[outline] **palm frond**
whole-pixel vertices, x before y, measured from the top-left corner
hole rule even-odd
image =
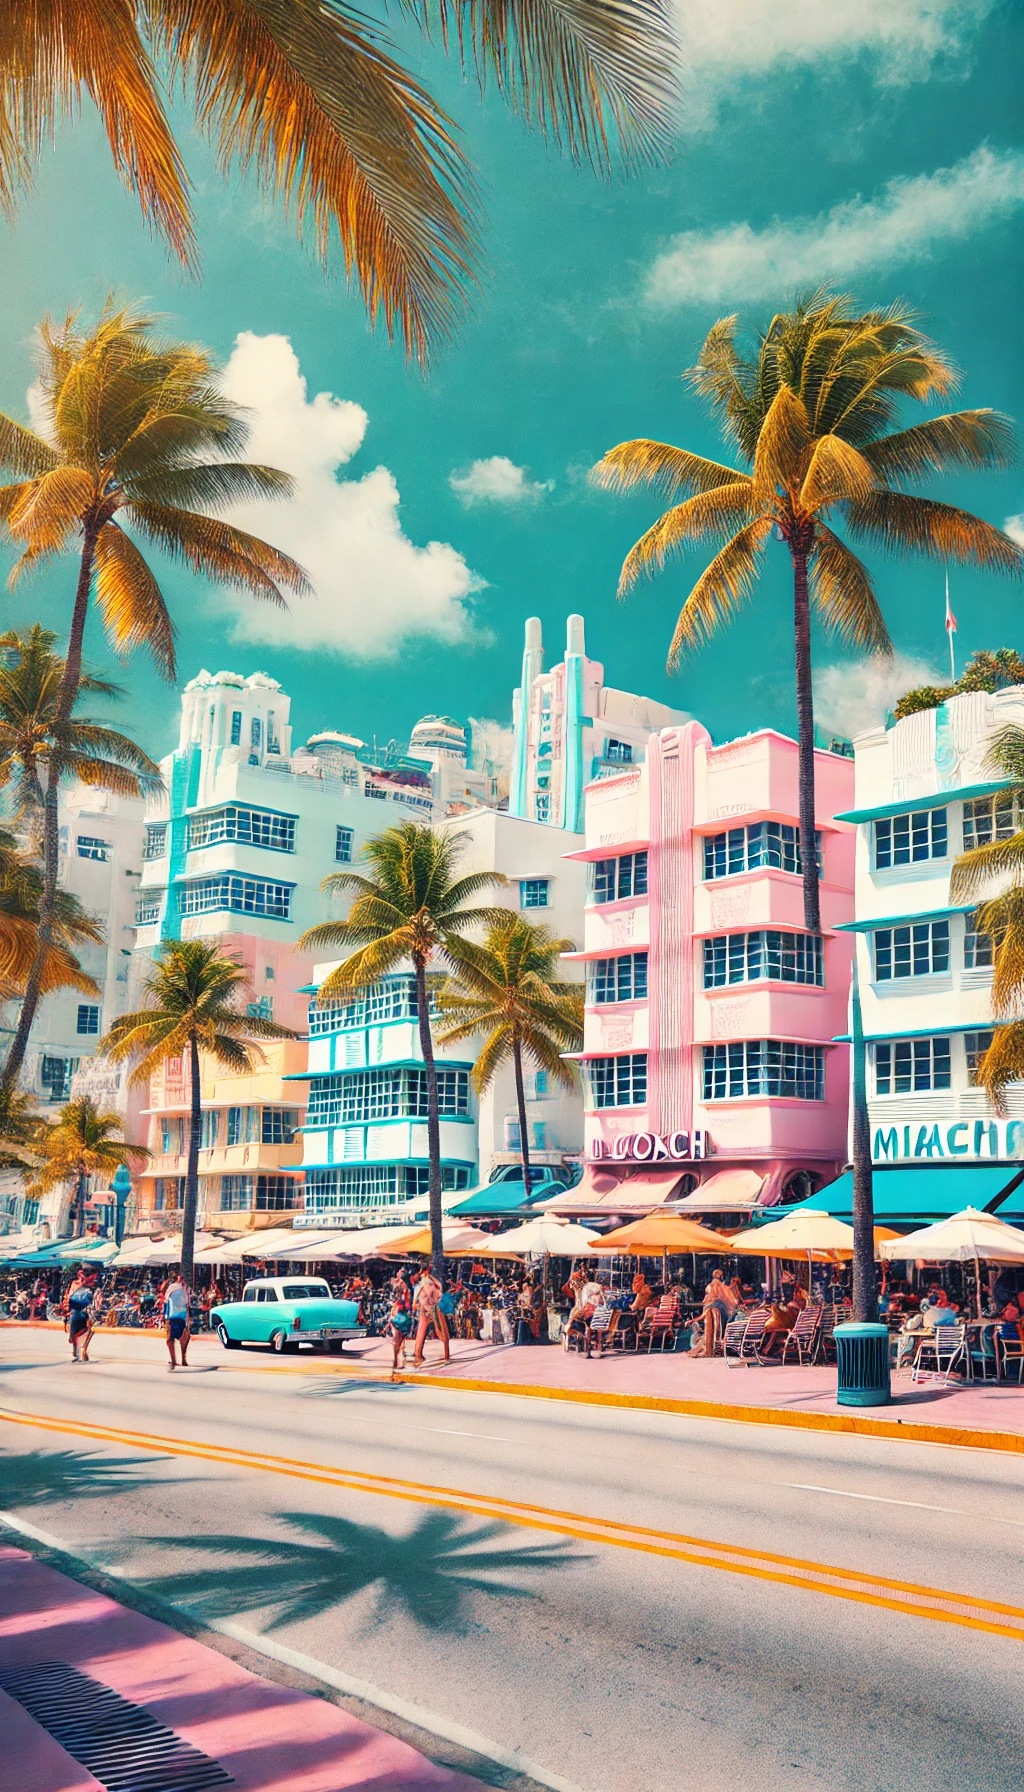
[[[130,498],[182,510],[214,511],[232,505],[294,498],[297,488],[295,480],[287,473],[253,463],[220,461],[205,464],[164,467],[146,474],[130,477],[125,484]]]
[[[59,462],[58,452],[34,432],[19,424],[4,413],[0,413],[0,465],[7,469],[20,480],[36,478],[56,468]]]
[[[692,542],[721,540],[756,515],[760,505],[751,482],[745,479],[742,483],[721,486],[709,492],[699,494],[665,512],[634,546],[623,564],[617,590],[619,598],[625,597],[641,579],[663,571],[668,556]]]
[[[1013,724],[1004,724],[991,738],[986,756],[986,768],[1008,779],[1019,789],[1014,792],[1018,800],[1024,800],[1024,728]]]
[[[175,631],[157,580],[136,546],[115,522],[110,521],[100,532],[96,545],[96,598],[108,637],[117,652],[124,658],[139,646],[148,648],[158,668],[169,681],[176,678]]]
[[[1020,875],[1024,868],[1024,829],[1006,839],[994,841],[967,851],[955,862],[950,877],[950,900],[955,903],[970,902],[979,896],[992,878],[1009,874]]]
[[[759,429],[753,467],[753,485],[760,501],[775,493],[779,485],[793,492],[803,478],[812,446],[812,436],[806,408],[801,398],[786,385],[781,383]]]
[[[741,530],[715,556],[691,592],[678,618],[668,655],[668,669],[674,671],[684,651],[697,647],[710,639],[718,625],[729,620],[737,607],[751,593],[758,576],[758,560],[770,533],[772,525],[770,518],[760,517]]]
[[[295,560],[265,542],[218,519],[141,500],[128,506],[123,514],[157,546],[198,573],[203,573],[220,583],[238,588],[286,608],[281,586],[303,596],[313,591],[307,576]]]
[[[978,1064],[976,1075],[977,1084],[984,1089],[997,1112],[1002,1114],[1005,1110],[1004,1094],[1008,1084],[1024,1082],[1024,1021],[1020,1020],[997,1026],[994,1030],[992,1042]]]
[[[1003,531],[965,511],[949,505],[894,491],[876,491],[867,497],[850,503],[845,509],[850,527],[856,534],[897,555],[911,550],[946,563],[975,564],[1018,577],[1024,569],[1024,551]]]
[[[916,480],[928,474],[963,467],[971,469],[1004,468],[1012,463],[1014,452],[1014,436],[1012,420],[991,409],[980,409],[933,417],[902,431],[865,443],[862,450],[863,456],[880,480],[886,483],[902,480]]]
[[[44,473],[27,485],[20,500],[11,506],[6,518],[7,528],[13,537],[36,553],[49,554],[65,548],[79,529],[83,516],[96,496],[94,481],[90,474],[78,467],[62,465]]]
[[[893,648],[868,570],[843,542],[822,523],[818,522],[815,529],[815,540],[809,563],[809,576],[812,593],[820,613],[827,626],[868,652],[891,656]]]
[[[607,452],[591,471],[590,480],[596,486],[616,492],[628,492],[641,487],[655,489],[674,499],[750,480],[748,475],[671,445],[649,440],[640,439],[622,443]]]
[[[837,435],[823,435],[815,440],[798,499],[800,508],[813,514],[842,501],[867,497],[876,483],[871,463],[856,449]]]

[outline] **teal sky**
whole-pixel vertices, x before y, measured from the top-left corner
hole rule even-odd
[[[240,333],[287,338],[308,388],[362,408],[306,413],[284,345],[253,342],[233,365],[233,386],[258,405],[276,388],[278,409],[262,413],[259,455],[312,473],[301,512],[264,518],[261,526],[318,572],[320,595],[268,638],[268,618],[162,567],[180,633],[181,679],[203,667],[269,671],[290,691],[298,738],[320,726],[401,738],[425,710],[508,720],[525,615],[542,616],[550,662],[559,657],[568,611],[584,613],[589,647],[613,683],[694,711],[720,740],[763,724],[794,727],[787,566],[778,547],[753,605],[674,679],[663,667],[674,618],[701,564],[689,556],[622,606],[614,594],[623,553],[657,512],[657,500],[613,498],[587,489],[586,469],[625,436],[655,435],[718,456],[719,438],[680,379],[715,317],[737,309],[755,325],[821,279],[870,304],[906,297],[964,370],[962,400],[1024,416],[1020,326],[1020,222],[1024,199],[1018,70],[1024,65],[1024,10],[985,0],[696,0],[684,7],[686,120],[667,166],[609,183],[574,168],[403,30],[399,44],[461,125],[487,204],[481,288],[456,340],[424,378],[384,336],[370,337],[359,298],[320,272],[283,215],[235,177],[225,184],[182,115],[181,136],[196,187],[202,280],[184,280],[119,187],[93,115],[62,135],[15,223],[0,223],[0,405],[24,416],[31,329],[44,310],[95,309],[110,286],[151,301],[181,334],[207,343],[226,361]],[[946,664],[941,568],[867,556],[899,652],[940,671]],[[989,575],[953,572],[958,664],[978,646],[1022,645],[1019,586]],[[130,696],[118,713],[154,754],[170,747],[176,695],[137,657],[123,674]],[[1020,471],[929,487],[1001,524],[1024,511]],[[67,562],[5,599],[11,621],[66,621],[74,576]],[[845,729],[886,707],[878,680],[832,675],[821,684],[822,720]],[[497,456],[512,494],[469,501]],[[848,656],[820,637],[814,652],[823,670]],[[351,458],[338,460],[316,446],[330,434]],[[112,664],[94,623],[90,659]]]

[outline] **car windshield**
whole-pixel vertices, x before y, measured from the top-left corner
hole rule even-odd
[[[317,1283],[288,1284],[283,1287],[283,1298],[287,1300],[300,1300],[316,1298],[330,1298],[330,1291],[328,1285],[322,1281]]]

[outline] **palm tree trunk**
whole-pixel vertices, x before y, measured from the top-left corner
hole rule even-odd
[[[37,944],[21,1004],[18,1025],[0,1077],[0,1094],[6,1096],[13,1092],[21,1072],[40,996],[42,978],[52,939],[57,888],[59,823],[59,779],[51,760],[48,769],[47,788],[44,800],[43,839],[43,877],[40,898]],[[66,660],[53,723],[55,739],[66,725],[72,713],[81,674],[82,646],[90,596],[97,532],[95,525],[86,525]]]
[[[431,1256],[433,1273],[444,1288],[445,1282],[445,1269],[443,1243],[439,1116],[436,1069],[430,1023],[425,963],[416,960],[415,965],[419,1038],[426,1076],[429,1177],[429,1208],[431,1239]]]
[[[85,1186],[87,1177],[86,1171],[80,1167],[78,1174],[77,1183],[75,1231],[74,1236],[82,1236],[85,1231],[86,1192]]]
[[[851,993],[852,1079],[853,1243],[853,1317],[856,1322],[874,1323],[878,1317],[874,1252],[873,1178],[866,1078],[866,1048],[864,1039],[860,1001],[857,947],[855,942]]]
[[[516,1037],[513,1042],[513,1060],[515,1076],[520,1135],[520,1152],[523,1174],[524,1196],[528,1201],[530,1190],[530,1164],[521,1042]]]
[[[181,1267],[182,1279],[190,1294],[194,1273],[194,1244],[198,1194],[198,1161],[201,1131],[201,1071],[198,1043],[193,1035],[190,1045],[190,1128],[185,1197],[182,1226]]]
[[[794,623],[799,762],[799,806],[804,918],[806,928],[813,933],[820,932],[819,880],[815,840],[814,724],[812,692],[807,554],[792,548],[794,579]]]

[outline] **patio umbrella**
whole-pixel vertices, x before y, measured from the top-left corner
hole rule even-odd
[[[590,1251],[608,1254],[663,1255],[663,1284],[668,1283],[667,1260],[668,1254],[697,1253],[729,1254],[732,1248],[732,1242],[710,1228],[676,1214],[655,1212],[618,1228],[594,1240],[589,1247]]]
[[[539,1216],[506,1233],[495,1237],[490,1235],[486,1245],[478,1254],[496,1257],[535,1255],[573,1257],[589,1253],[589,1245],[601,1235],[586,1227],[550,1216]]]
[[[457,1252],[471,1254],[490,1246],[494,1241],[492,1235],[484,1232],[468,1223],[445,1220],[441,1226],[445,1256]],[[431,1232],[429,1226],[410,1231],[396,1229],[394,1242],[388,1244],[384,1255],[432,1255]]]
[[[809,1261],[831,1261],[852,1258],[854,1233],[851,1226],[823,1212],[809,1210],[789,1215],[763,1226],[747,1228],[729,1240],[729,1249],[738,1253],[785,1259],[807,1257]],[[875,1227],[876,1252],[884,1241],[897,1236],[890,1228]]]
[[[881,1253],[886,1260],[914,1259],[935,1262],[975,1262],[978,1314],[981,1310],[981,1261],[1015,1264],[1024,1263],[1024,1234],[993,1215],[968,1207],[949,1218],[901,1237],[895,1236],[881,1246]]]

